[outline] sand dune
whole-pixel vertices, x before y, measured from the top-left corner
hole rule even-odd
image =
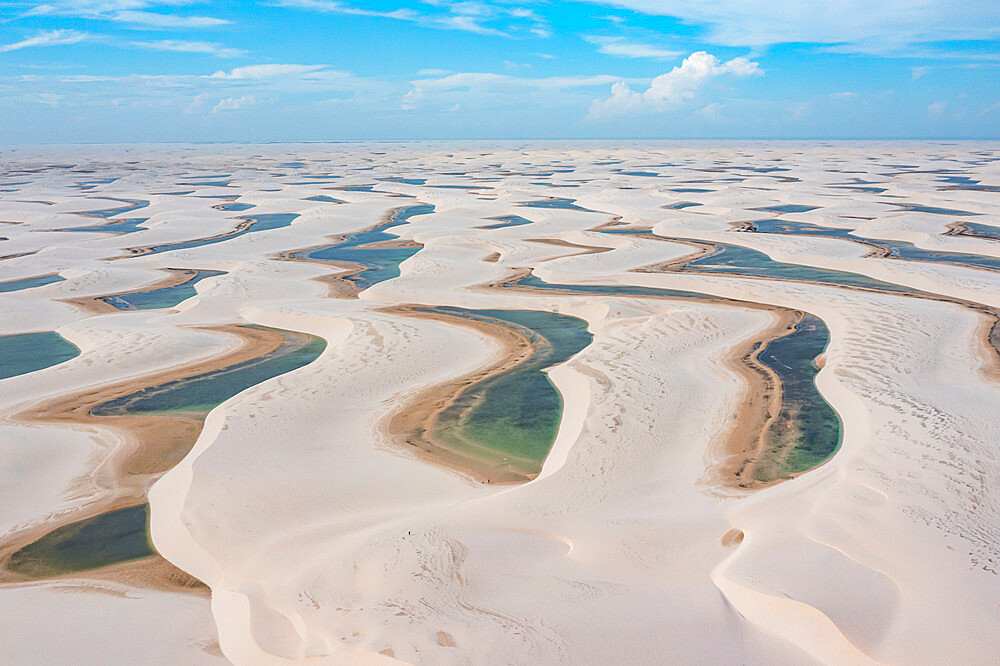
[[[82,147],[62,169],[49,166],[55,147],[8,156],[0,180],[16,182],[0,201],[3,236],[0,283],[58,273],[64,280],[0,294],[0,335],[55,330],[82,353],[52,367],[0,380],[0,448],[5,458],[0,548],[53,527],[109,497],[124,436],[98,424],[28,422],[17,415],[99,387],[222,359],[240,344],[220,327],[253,324],[323,337],[328,346],[315,361],[255,385],[210,410],[192,451],[149,488],[151,542],[167,562],[208,585],[211,596],[144,586],[118,570],[84,571],[50,580],[0,585],[0,609],[8,655],[16,662],[239,663],[989,663],[998,643],[1000,483],[997,352],[990,344],[991,312],[1000,308],[1000,270],[871,255],[871,247],[844,238],[739,231],[741,223],[770,218],[852,230],[862,239],[910,242],[922,250],[1000,257],[996,240],[947,234],[957,220],[1000,226],[994,193],[948,189],[941,177],[957,169],[986,183],[1000,182],[996,146],[985,144],[609,144],[423,144],[146,147],[137,165],[115,163],[116,147]],[[401,415],[423,399],[422,424],[442,407],[433,400],[515,366],[517,335],[439,317],[411,316],[413,306],[554,312],[583,320],[594,340],[570,360],[544,371],[562,398],[558,429],[537,477],[506,484],[407,444]],[[775,313],[810,313],[830,330],[813,386],[838,416],[842,444],[822,465],[789,471],[784,480],[741,488],[732,475],[734,432],[774,421],[776,408],[739,362],[751,341],[774,338]],[[399,263],[397,276],[331,294],[328,278],[353,279],[336,264],[286,260],[297,251],[338,243],[378,224],[395,210],[421,203],[435,208],[393,228],[348,270]],[[195,295],[168,307],[135,311],[89,306],[94,298],[171,286],[198,269],[224,272],[194,284]],[[735,273],[731,263],[683,270],[700,251],[692,243],[755,249],[752,267]],[[129,251],[222,236],[272,214],[296,214],[289,224],[200,245],[147,253]],[[145,217],[130,233],[66,230]],[[117,181],[73,190],[88,164]],[[834,283],[837,274],[879,281],[893,290]],[[150,203],[117,216],[80,215],[128,205],[118,199]],[[194,185],[198,173],[216,175],[227,187]],[[497,227],[496,219],[515,214],[531,222]],[[776,263],[795,266],[797,278],[772,272]],[[336,183],[292,184],[332,173]],[[856,177],[886,192],[858,190]],[[418,250],[400,263],[399,247]]]

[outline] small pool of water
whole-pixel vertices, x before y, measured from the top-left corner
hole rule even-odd
[[[576,199],[562,198],[552,198],[543,200],[520,202],[517,205],[525,207],[535,208],[556,209],[560,209],[587,212],[599,212],[594,210],[582,207],[575,204]]]
[[[532,221],[523,217],[515,215],[509,215],[505,216],[497,216],[489,219],[497,220],[501,222],[495,224],[484,225],[479,228],[486,229],[495,229],[532,224]]]
[[[241,392],[268,379],[291,371],[312,362],[323,352],[327,343],[323,338],[290,331],[280,331],[285,339],[282,345],[267,355],[223,368],[186,377],[143,389],[132,394],[97,405],[90,412],[95,416],[180,412],[200,414],[201,419],[212,409]],[[267,329],[260,326],[246,326],[252,328]]]
[[[420,310],[497,324],[517,331],[535,346],[532,356],[518,366],[469,386],[437,418],[432,430],[433,439],[459,452],[487,462],[503,473],[512,472],[530,477],[538,473],[555,439],[562,413],[563,399],[543,370],[564,362],[589,345],[593,339],[585,321],[574,317],[542,311],[502,310],[473,310],[450,307],[433,307]]]
[[[0,336],[0,380],[47,368],[65,362],[79,355],[81,350],[54,331],[43,331]]]
[[[18,291],[46,285],[66,280],[66,279],[57,273],[15,280],[0,282],[0,293]]]
[[[15,573],[36,579],[69,573],[80,572],[151,556],[156,554],[149,536],[149,510],[148,503],[107,512],[60,527],[13,553],[8,563],[9,569]]]
[[[376,284],[399,276],[401,263],[419,251],[420,247],[364,247],[371,244],[395,240],[398,236],[386,232],[391,228],[407,223],[413,216],[428,214],[434,212],[434,206],[426,203],[401,208],[396,211],[388,222],[369,230],[346,235],[345,241],[296,254],[296,258],[308,260],[358,264],[364,267],[362,271],[344,278],[353,282],[362,290]]]
[[[796,204],[785,204],[783,205],[778,205],[755,208],[752,210],[786,213],[799,213],[806,212],[818,209],[819,207],[815,206]]]
[[[226,271],[206,270],[196,270],[191,278],[183,283],[171,286],[124,294],[112,295],[99,298],[120,310],[153,309],[169,308],[177,305],[181,302],[196,295],[195,285],[202,280],[208,278],[226,274]]]
[[[939,250],[928,250],[920,248],[912,243],[902,241],[866,238],[855,234],[849,229],[820,226],[793,222],[778,219],[776,220],[760,220],[752,223],[756,233],[770,233],[828,237],[865,242],[885,249],[893,256],[907,260],[951,264],[974,268],[993,270],[1000,270],[1000,258],[986,255],[980,255]],[[1000,238],[1000,229],[993,229]]]
[[[781,381],[782,395],[780,412],[765,434],[766,448],[754,468],[754,478],[764,483],[808,470],[828,460],[838,449],[843,435],[840,417],[819,392],[814,381],[819,371],[816,360],[829,344],[829,331],[821,319],[806,313],[792,332],[770,342],[759,355],[759,360],[777,373]]]
[[[229,212],[239,212],[251,209],[256,206],[253,204],[238,202],[234,202],[230,203],[222,204],[215,206],[218,210]]]
[[[152,254],[181,249],[189,249],[218,243],[233,239],[247,234],[281,228],[289,226],[299,215],[295,213],[279,213],[277,214],[262,214],[240,218],[250,223],[235,231],[229,233],[216,236],[155,246],[146,254]]]

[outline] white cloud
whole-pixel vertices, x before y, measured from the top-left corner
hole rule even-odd
[[[797,0],[772,0],[753,2],[740,0],[589,0],[593,3],[620,7],[647,14],[669,16],[708,28],[705,37],[710,43],[731,46],[764,46],[769,44],[799,42],[841,45],[841,49],[871,52],[890,52],[915,43],[952,40],[996,39],[1000,31],[1000,3],[983,0],[956,2],[952,0],[880,0],[824,0],[820,2]]]
[[[203,16],[187,16],[157,13],[149,10],[159,6],[173,6],[185,4],[185,0],[56,0],[50,3],[38,5],[29,10],[25,15],[67,16],[132,24],[138,26],[157,28],[207,28],[229,24],[228,20]]]
[[[812,103],[808,102],[800,102],[791,104],[784,117],[794,121],[799,121],[812,114],[814,107]]]
[[[183,16],[162,14],[144,11],[122,11],[109,17],[112,21],[136,24],[150,27],[161,28],[175,27],[180,28],[207,28],[228,25],[230,21],[213,17],[199,16]]]
[[[274,4],[281,7],[300,9],[329,13],[379,17],[411,21],[417,20],[419,16],[417,12],[407,9],[400,9],[389,11],[383,11],[367,10],[331,0],[276,0]]]
[[[221,99],[212,110],[212,114],[217,113],[236,110],[259,103],[257,98],[253,95],[246,95],[239,97],[234,97]]]
[[[154,41],[141,41],[131,42],[132,45],[141,48],[155,50],[175,52],[202,53],[224,58],[233,58],[247,55],[245,50],[230,48],[214,43],[209,42],[174,40],[156,40]]]
[[[440,10],[424,13],[405,8],[390,10],[370,10],[336,0],[272,0],[273,4],[281,7],[337,14],[379,17],[410,22],[423,27],[463,31],[492,36],[508,37],[518,34],[546,38],[551,36],[551,30],[546,20],[529,8],[499,4],[495,5],[473,0],[425,0],[425,4]]]
[[[80,32],[73,30],[48,30],[40,33],[33,37],[27,38],[18,42],[0,45],[0,52],[6,52],[18,50],[25,48],[62,45],[73,44],[78,43],[88,38],[87,33]]]
[[[234,68],[228,72],[220,70],[211,75],[210,78],[217,79],[234,79],[238,80],[253,79],[264,79],[282,76],[300,76],[326,69],[325,65],[274,64],[261,64]]]
[[[682,55],[683,51],[668,50],[659,48],[651,45],[626,41],[625,37],[585,36],[586,40],[600,47],[597,52],[604,54],[622,57],[635,58],[671,59]]]
[[[948,103],[944,101],[937,101],[927,106],[927,114],[929,118],[938,118],[942,116]]]
[[[695,111],[696,115],[706,120],[717,122],[722,120],[720,112],[724,106],[717,102],[712,102]]]
[[[603,85],[617,81],[619,77],[607,75],[577,76],[562,76],[533,78],[491,73],[480,73],[469,72],[450,74],[444,77],[419,79],[411,81],[411,89],[404,95],[400,109],[408,110],[413,109],[419,104],[427,100],[442,103],[454,103],[454,95],[458,94],[470,101],[481,101],[492,95],[522,95],[527,92],[538,92],[550,94],[557,92]]]
[[[641,93],[635,91],[623,80],[613,84],[610,97],[603,100],[594,100],[589,115],[592,119],[633,112],[663,110],[693,99],[704,84],[713,78],[725,75],[745,77],[764,73],[758,64],[741,56],[722,63],[716,56],[703,51],[691,54],[670,71],[653,79],[648,89]]]

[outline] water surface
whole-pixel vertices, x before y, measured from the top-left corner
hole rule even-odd
[[[11,557],[7,566],[13,572],[33,578],[40,578],[95,569],[101,567],[151,556],[156,554],[149,536],[149,508],[146,504],[106,512],[62,526],[15,552]]]
[[[754,480],[768,482],[808,470],[826,461],[838,450],[842,436],[841,422],[838,415],[820,394],[814,381],[819,369],[816,360],[825,350],[829,341],[829,330],[820,318],[806,313],[791,333],[771,341],[759,355],[759,360],[777,373],[781,382],[782,396],[780,412],[765,434],[766,448],[754,468]]]
[[[490,463],[500,471],[531,476],[538,473],[555,439],[562,413],[562,397],[543,370],[564,362],[585,348],[593,340],[585,321],[574,317],[542,311],[502,310],[473,310],[450,307],[433,307],[419,310],[501,325],[517,331],[534,345],[534,351],[528,359],[512,369],[469,386],[436,419],[432,432],[433,439],[452,449]]]
[[[829,227],[772,219],[752,222],[754,232],[827,237],[858,241],[884,248],[891,256],[908,260],[951,264],[974,268],[993,270],[1000,270],[1000,258],[991,256],[940,250],[929,250],[920,248],[910,242],[893,240],[874,239],[858,236],[850,229]],[[993,228],[994,232],[1000,233],[1000,229]]]
[[[25,333],[0,336],[0,380],[47,368],[65,362],[79,355],[81,350],[54,331],[43,331],[41,332]]]
[[[420,247],[365,247],[371,244],[396,240],[398,236],[386,232],[391,228],[407,223],[411,217],[432,213],[435,206],[427,204],[420,204],[397,209],[386,223],[365,231],[347,234],[344,240],[329,246],[297,253],[295,257],[300,259],[358,264],[364,267],[362,271],[344,278],[355,283],[359,289],[363,290],[373,285],[399,276],[401,263],[419,251]]]
[[[195,285],[203,279],[225,274],[225,271],[207,270],[196,270],[189,280],[175,285],[130,293],[106,296],[99,299],[110,304],[119,310],[150,309],[170,308],[175,306],[181,302],[196,295]]]
[[[91,409],[91,415],[100,416],[181,412],[203,418],[212,409],[241,392],[264,381],[306,365],[317,358],[327,346],[324,338],[260,326],[249,325],[245,327],[281,332],[285,341],[275,350],[266,355],[219,369],[193,375],[143,389],[132,394],[102,403]]]
[[[218,243],[233,239],[251,233],[276,229],[289,226],[300,215],[296,213],[279,213],[275,214],[263,214],[238,218],[249,223],[229,233],[216,236],[155,246],[146,254],[152,254],[181,249],[189,249]]]
[[[531,224],[534,222],[518,215],[507,215],[505,216],[497,216],[489,219],[497,220],[501,223],[480,226],[483,229],[496,229]]]
[[[146,388],[125,396],[102,403],[90,409],[93,416],[174,415],[203,421],[210,410],[243,391],[266,380],[300,368],[318,358],[327,346],[325,339],[306,334],[259,326],[249,325],[245,327],[279,332],[284,340],[278,348],[264,356]],[[14,553],[7,565],[13,571],[35,578],[87,570],[133,560],[155,554],[149,537],[148,504],[105,512],[58,528]]]
[[[41,286],[65,280],[66,279],[57,273],[15,280],[0,282],[0,293],[18,291]]]
[[[562,198],[550,198],[544,200],[520,202],[517,205],[525,207],[538,208],[572,210],[586,212],[599,212],[594,210],[582,207],[575,204],[576,199]]]

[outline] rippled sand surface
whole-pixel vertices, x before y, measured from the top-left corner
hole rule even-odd
[[[0,336],[42,335],[80,350],[45,363],[13,363],[0,374],[0,621],[4,658],[14,663],[567,663],[990,663],[1000,642],[1000,327],[1000,145],[987,143],[614,143],[431,143],[89,146],[3,149],[0,156]],[[267,353],[230,332],[249,325],[320,338],[315,355],[213,406],[181,459],[147,461],[155,428],[89,416],[86,400],[127,386],[135,395],[168,379]],[[143,506],[148,497],[151,554],[79,571],[44,569],[29,581],[10,569],[11,554],[33,542],[39,552],[81,520]],[[560,321],[572,322],[581,343],[558,355]],[[505,436],[537,462],[514,474]],[[955,188],[956,178],[972,178],[983,187]],[[88,563],[107,561],[103,553],[79,554]]]

